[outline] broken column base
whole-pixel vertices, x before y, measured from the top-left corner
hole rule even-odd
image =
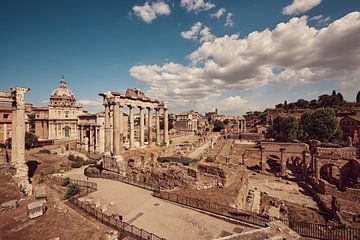
[[[118,173],[122,172],[124,169],[124,160],[123,156],[120,155],[116,156],[111,156],[103,155],[102,159],[103,161],[103,168],[106,170]]]
[[[27,196],[32,195],[32,186],[29,181],[28,174],[28,168],[25,164],[25,166],[16,166],[16,169],[15,180],[20,189],[20,190],[23,194]]]

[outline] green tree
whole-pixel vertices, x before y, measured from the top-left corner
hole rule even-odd
[[[301,122],[301,126],[304,131],[310,139],[314,139],[319,140],[324,142],[328,142],[333,140],[341,136],[341,131],[338,119],[337,120],[336,114],[334,110],[329,108],[318,109],[313,111],[309,111],[303,114],[300,121]]]
[[[214,126],[213,131],[216,132],[220,132],[223,128],[224,130],[225,126],[223,122],[219,120],[217,120],[214,122]]]
[[[359,103],[360,103],[360,91],[358,91],[356,98],[356,102]]]
[[[298,126],[298,124],[297,119],[291,116],[277,116],[279,117],[275,118],[272,125],[270,125],[269,130],[267,134],[267,138],[272,138],[276,140],[277,141],[286,142],[291,141],[297,138]]]
[[[25,147],[28,149],[38,146],[38,138],[35,134],[30,132],[26,132],[25,135]]]

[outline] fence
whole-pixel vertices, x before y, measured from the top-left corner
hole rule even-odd
[[[266,227],[268,222],[276,220],[279,220],[303,237],[307,237],[326,240],[360,240],[360,229],[350,228],[342,226],[323,225],[312,223],[290,221],[288,220],[266,217],[256,213],[238,209],[212,202],[180,195],[173,193],[157,191],[154,191],[154,196],[180,204],[198,209],[208,212],[217,214],[248,223],[250,223],[262,227]]]
[[[165,239],[158,236],[145,230],[138,228],[135,226],[122,221],[119,219],[111,215],[107,215],[103,213],[97,209],[92,207],[89,205],[82,202],[77,199],[78,196],[75,196],[71,198],[70,197],[69,201],[92,216],[103,223],[116,229],[121,233],[125,233],[134,237],[137,239],[146,240],[165,240]]]
[[[155,190],[159,190],[159,184],[156,182],[146,178],[142,177],[136,178],[132,177],[124,176],[120,174],[110,173],[96,173],[86,172],[86,176],[94,178],[101,178],[114,180],[122,182],[139,187],[149,190],[153,191]]]
[[[138,228],[135,226],[122,221],[118,218],[112,215],[108,215],[93,207],[78,200],[78,198],[92,192],[97,190],[97,183],[93,182],[79,180],[73,179],[69,179],[71,183],[77,185],[81,189],[81,193],[68,199],[73,204],[86,212],[101,222],[118,230],[119,232],[129,234],[137,239],[144,240],[166,240],[158,236],[143,229]],[[58,182],[62,184],[65,178],[60,176],[49,175],[49,178]]]

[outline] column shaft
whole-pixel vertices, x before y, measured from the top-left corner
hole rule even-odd
[[[110,153],[111,149],[111,133],[110,116],[110,105],[108,104],[106,105],[105,106],[105,148],[104,150],[106,153]]]
[[[114,106],[113,113],[113,156],[119,156],[120,154],[120,115],[120,107],[118,103],[117,102]]]
[[[153,123],[152,125],[152,119],[153,113],[151,108],[149,108],[148,111],[148,122],[147,120],[148,124],[148,144],[151,145],[153,141],[152,127]]]
[[[129,114],[130,130],[130,148],[134,148],[135,139],[134,138],[134,108],[131,106],[129,106]]]
[[[144,146],[144,108],[142,107],[140,107],[140,145],[141,147]]]
[[[169,144],[168,133],[168,110],[166,109],[164,109],[164,142],[167,146]]]
[[[156,111],[156,140],[157,144],[160,144],[161,140],[160,139],[160,128],[159,113],[159,109],[154,110]]]

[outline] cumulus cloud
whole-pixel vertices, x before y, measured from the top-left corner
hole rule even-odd
[[[220,8],[218,11],[212,14],[209,15],[212,17],[214,17],[219,19],[226,11],[226,9],[224,8]]]
[[[321,3],[321,0],[293,0],[293,2],[289,5],[285,7],[282,9],[282,13],[285,15],[297,15],[308,11]]]
[[[160,2],[155,2],[151,3],[145,2],[146,3],[142,6],[138,6],[136,4],[133,8],[134,13],[144,21],[147,23],[150,23],[157,18],[157,16],[163,15],[164,16],[170,15],[171,11],[169,5],[163,2],[159,1]]]
[[[258,88],[273,82],[277,84],[299,83],[306,84],[313,81],[328,80],[337,80],[345,82],[352,78],[355,83],[360,79],[360,12],[352,12],[322,28],[317,29],[308,25],[308,18],[304,16],[299,18],[295,17],[284,23],[280,23],[273,29],[266,29],[260,32],[256,31],[242,38],[236,34],[230,36],[226,35],[203,43],[200,47],[187,56],[190,64],[186,65],[171,62],[161,65],[143,65],[133,66],[130,70],[130,75],[149,86],[148,94],[158,98],[168,99],[174,108],[187,108],[200,106],[207,102],[213,103],[214,99],[219,99],[228,91],[238,91]]]
[[[211,9],[215,7],[215,4],[208,2],[207,2],[203,0],[181,0],[181,6],[187,9],[188,12],[190,12],[192,11],[196,13],[203,11],[206,11]]]
[[[228,13],[226,19],[225,25],[223,26],[228,27],[226,26],[232,27],[233,26],[233,22],[231,18],[233,15],[232,13]]]
[[[196,40],[200,40],[200,42],[205,42],[213,40],[215,37],[210,31],[210,29],[206,26],[201,23],[202,22],[197,22],[192,26],[190,30],[182,32],[181,31],[181,36],[186,39]]]

